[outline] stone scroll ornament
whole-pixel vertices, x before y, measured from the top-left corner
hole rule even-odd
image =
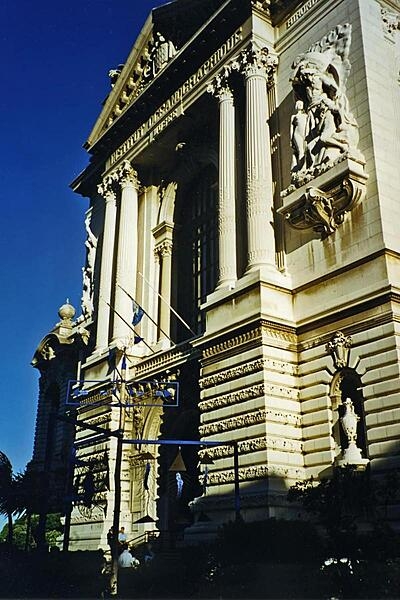
[[[351,25],[347,24],[339,25],[318,42],[310,47],[307,52],[298,56],[292,66],[293,74],[291,79],[295,97],[295,112],[292,117],[290,132],[293,157],[291,168],[292,183],[297,188],[347,157],[363,163],[365,159],[357,148],[359,136],[357,123],[349,107],[349,103],[346,93],[346,84],[350,71],[349,53],[351,42]]]

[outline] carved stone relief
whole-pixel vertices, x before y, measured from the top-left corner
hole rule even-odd
[[[163,70],[168,63],[176,54],[177,50],[173,42],[164,38],[160,32],[154,32],[143,49],[130,73],[126,84],[122,90],[112,112],[104,129],[110,127],[114,121],[139,95],[149,84],[156,75]],[[115,69],[110,70],[109,75],[112,87],[116,85],[124,65],[120,65]]]
[[[357,123],[350,109],[346,91],[346,84],[350,71],[349,55],[351,43],[351,25],[347,23],[336,27],[304,53],[298,56],[292,65],[293,73],[291,80],[295,97],[295,112],[291,118],[290,131],[290,141],[293,153],[291,168],[291,185],[281,194],[284,199],[300,188],[305,188],[291,201],[288,197],[280,211],[293,227],[300,229],[312,229],[321,235],[322,239],[334,232],[344,219],[345,213],[352,209],[365,192],[366,177],[364,170],[365,160],[358,148],[359,133]],[[344,165],[333,170],[340,162]],[[312,181],[314,185],[307,186]]]

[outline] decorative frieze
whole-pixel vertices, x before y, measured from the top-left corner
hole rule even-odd
[[[202,412],[218,409],[227,406],[243,402],[266,395],[268,396],[283,397],[292,400],[298,400],[298,390],[292,388],[270,384],[262,383],[227,394],[204,400],[199,403],[199,406]]]
[[[303,442],[299,440],[294,440],[282,438],[275,438],[263,436],[257,438],[253,438],[238,442],[238,451],[240,455],[242,455],[265,450],[270,449],[270,450],[293,453],[302,453],[303,447]],[[232,446],[217,446],[198,451],[201,458],[205,453],[213,459],[220,459],[233,456],[234,451]]]
[[[297,370],[295,365],[285,362],[267,358],[263,358],[239,365],[236,367],[228,369],[207,377],[203,377],[200,381],[200,388],[204,389],[235,379],[263,370],[272,371],[284,374],[295,375]]]
[[[250,481],[258,479],[263,479],[271,477],[276,477],[284,479],[300,480],[303,476],[303,469],[293,467],[271,466],[265,465],[259,465],[241,468],[239,470],[239,481]],[[226,471],[213,472],[209,473],[208,478],[209,485],[219,485],[231,483],[235,482],[235,474],[234,470],[224,470]]]
[[[220,420],[216,422],[200,425],[199,430],[201,436],[207,436],[223,432],[268,422],[276,422],[285,425],[289,425],[295,427],[300,427],[301,423],[301,416],[297,414],[288,412],[284,412],[261,409],[250,413],[243,414],[223,420]]]
[[[232,509],[234,508],[234,495],[219,495],[207,495],[196,498],[191,502],[189,504],[191,510],[198,512],[202,511]],[[241,496],[241,505],[242,509],[249,508],[254,508],[261,507],[265,509],[268,506],[281,506],[287,504],[287,494],[273,494],[269,493],[268,495],[260,493],[261,494],[247,494]]]
[[[241,334],[223,342],[217,344],[209,348],[206,348],[203,353],[204,358],[208,358],[217,355],[219,355],[223,352],[228,350],[242,345],[260,338],[261,332],[261,328],[257,328],[248,332]]]

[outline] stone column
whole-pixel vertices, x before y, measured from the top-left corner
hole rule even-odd
[[[246,138],[245,142],[246,156],[246,209],[248,242],[247,273],[263,266],[275,266],[275,244],[273,224],[273,195],[270,140],[269,126],[267,120],[269,115],[268,107],[267,82],[276,64],[276,59],[270,56],[267,48],[257,51],[252,46],[241,55],[246,88]]]
[[[116,173],[121,189],[121,197],[119,221],[119,229],[116,268],[114,312],[113,341],[123,338],[128,338],[132,335],[132,331],[127,323],[131,324],[133,312],[132,302],[126,291],[135,299],[136,293],[137,259],[138,219],[138,192],[139,184],[136,171],[126,159]],[[122,319],[116,313],[121,314]]]
[[[96,351],[100,352],[108,347],[109,339],[110,309],[109,305],[111,301],[112,275],[114,252],[114,242],[116,219],[116,203],[115,182],[113,177],[107,176],[98,187],[99,194],[105,198],[105,208],[102,249],[97,319],[96,346]]]
[[[236,193],[235,154],[235,112],[233,94],[227,83],[226,78],[218,75],[209,86],[208,91],[216,96],[219,101],[220,120],[219,139],[219,195],[218,218],[218,235],[219,253],[218,276],[217,288],[233,287],[237,278],[236,255],[236,213],[235,209]]]

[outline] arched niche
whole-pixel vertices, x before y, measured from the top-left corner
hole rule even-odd
[[[368,457],[368,452],[365,423],[364,402],[361,378],[355,369],[348,367],[344,367],[336,372],[333,377],[330,388],[330,394],[332,413],[332,434],[335,444],[335,460],[338,460],[347,446],[348,442],[340,421],[344,414],[344,402],[348,397],[352,401],[355,412],[359,418],[357,429],[357,447],[361,450],[364,457]]]

